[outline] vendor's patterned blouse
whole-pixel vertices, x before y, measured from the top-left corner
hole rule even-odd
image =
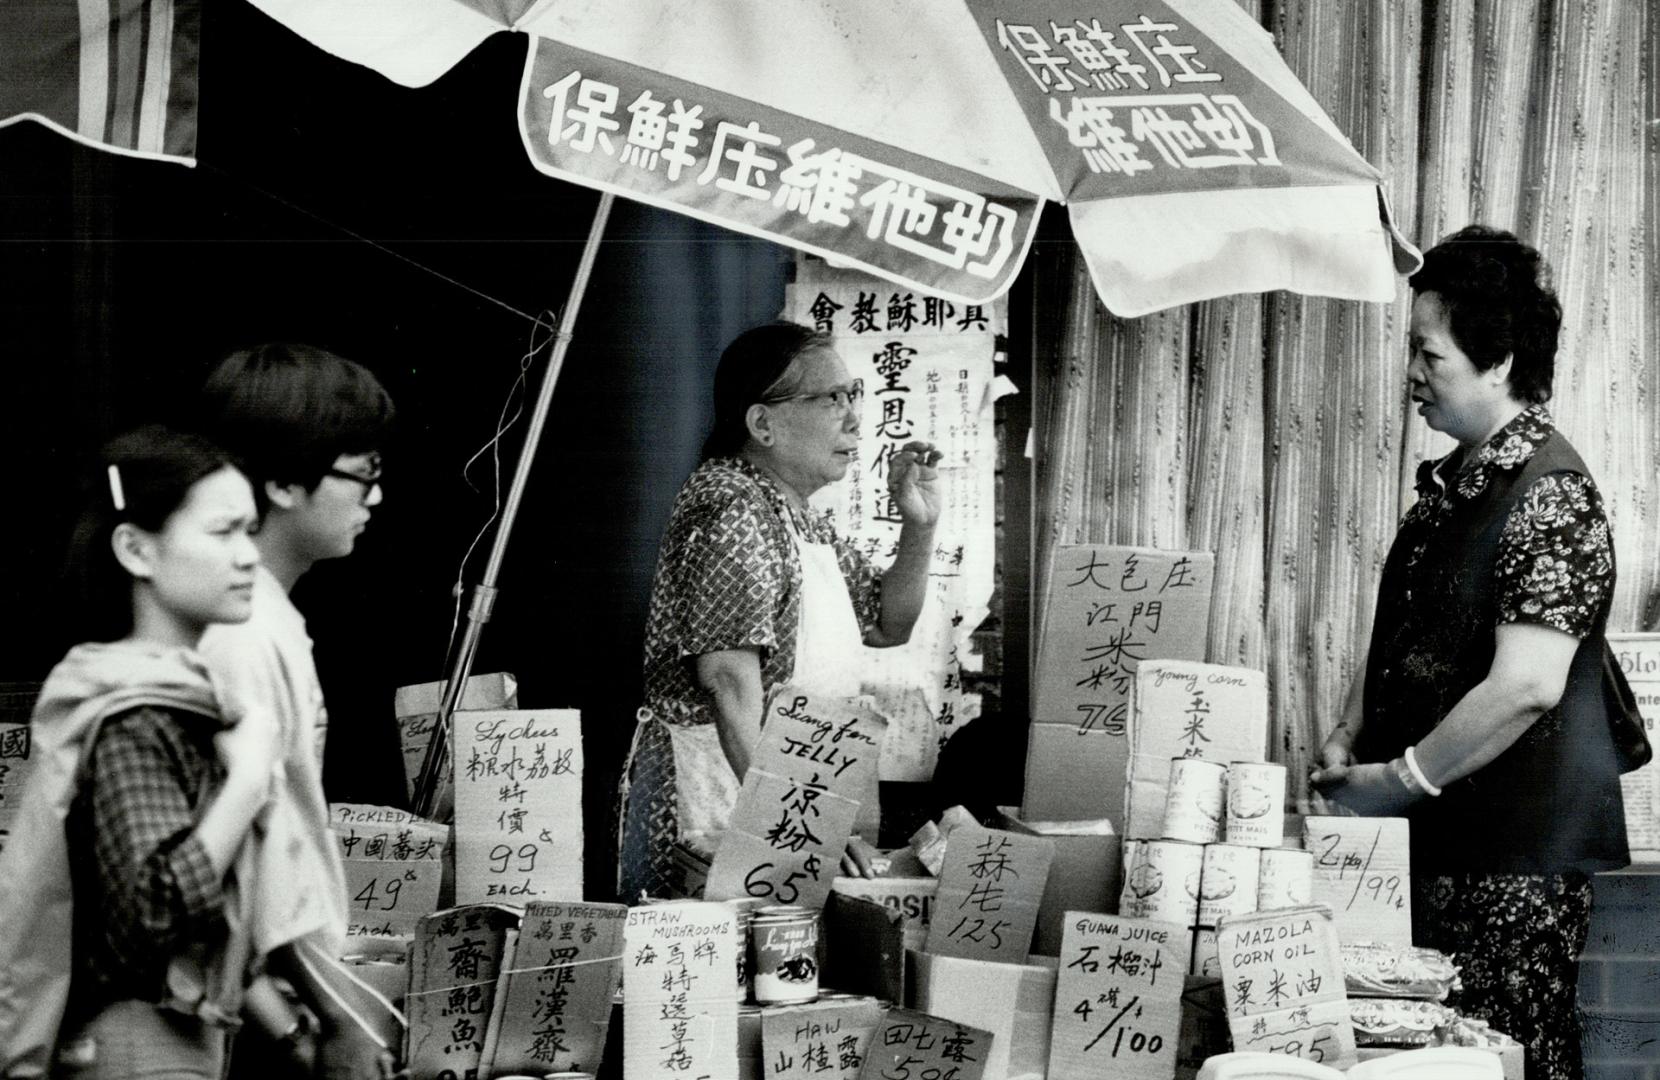
[[[1590,477],[1574,473],[1550,473],[1533,482],[1510,515],[1501,534],[1495,565],[1499,622],[1547,625],[1580,639],[1590,633],[1614,583],[1614,565],[1609,528],[1599,492]],[[1417,538],[1407,560],[1408,574],[1435,540],[1439,525],[1463,504],[1480,497],[1499,471],[1522,468],[1554,430],[1544,406],[1531,405],[1480,447],[1468,462],[1460,466],[1461,452],[1419,466],[1416,485],[1419,498],[1404,517],[1401,532]],[[1443,477],[1456,470],[1449,483]]]
[[[676,500],[662,544],[653,586],[645,643],[645,703],[659,718],[676,723],[712,722],[711,698],[696,682],[694,658],[704,653],[748,646],[760,647],[764,692],[789,679],[794,670],[802,568],[789,522],[810,542],[834,544],[861,628],[868,632],[877,622],[880,609],[879,579],[874,568],[852,544],[839,537],[823,514],[798,510],[767,474],[741,458],[719,458],[704,463],[689,477]]]

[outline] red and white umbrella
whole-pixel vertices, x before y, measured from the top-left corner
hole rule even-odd
[[[1044,201],[1063,201],[1097,289],[1108,308],[1126,317],[1222,295],[1278,289],[1374,302],[1394,299],[1397,272],[1415,268],[1418,253],[1392,229],[1375,170],[1355,151],[1285,65],[1267,32],[1234,3],[1215,0],[754,0],[352,0],[252,0],[256,5],[318,46],[408,86],[425,85],[445,72],[492,33],[511,28],[527,36],[518,112],[524,147],[538,169],[553,176],[774,240],[946,298],[979,304],[1005,292],[1026,257]]]

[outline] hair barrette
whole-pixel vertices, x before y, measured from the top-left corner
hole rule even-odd
[[[112,504],[116,512],[125,512],[126,504],[123,487],[118,465],[110,464],[107,469],[108,482]]]

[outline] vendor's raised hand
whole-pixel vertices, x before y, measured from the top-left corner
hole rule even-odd
[[[942,498],[938,483],[938,464],[943,455],[931,443],[919,440],[907,443],[888,460],[888,490],[904,524],[931,527],[938,522],[942,506]]]
[[[1320,793],[1328,802],[1356,815],[1367,817],[1396,817],[1417,799],[1417,794],[1407,788],[1390,764],[1369,763],[1341,767],[1342,779],[1321,784]]]
[[[871,878],[878,876],[871,861],[877,854],[876,849],[856,835],[850,838],[840,863],[841,874],[848,877]]]

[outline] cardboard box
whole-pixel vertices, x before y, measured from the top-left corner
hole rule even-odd
[[[821,988],[866,995],[894,1003],[906,1000],[906,929],[904,915],[879,901],[832,891],[822,915],[821,956]]]
[[[1066,911],[1116,914],[1121,884],[1121,838],[1112,832],[1111,820],[1057,822],[1024,820],[1018,808],[999,807],[1002,820],[997,826],[1008,831],[1049,837],[1056,846],[1045,890],[1041,898],[1032,951],[1045,956],[1059,956]]]
[[[935,877],[913,877],[854,878],[837,876],[832,883],[832,892],[872,900],[900,913],[904,919],[905,948],[920,950],[930,924],[939,882]]]
[[[1194,1080],[1206,1058],[1231,1051],[1232,1045],[1227,1021],[1225,1001],[1220,979],[1188,976],[1184,981],[1181,1024],[1177,1055],[1176,1080]]]
[[[1046,1076],[1058,961],[1053,957],[1032,957],[1034,964],[1014,965],[911,952],[907,954],[912,973],[913,1009],[991,1032],[994,1037],[982,1080],[1043,1080]]]

